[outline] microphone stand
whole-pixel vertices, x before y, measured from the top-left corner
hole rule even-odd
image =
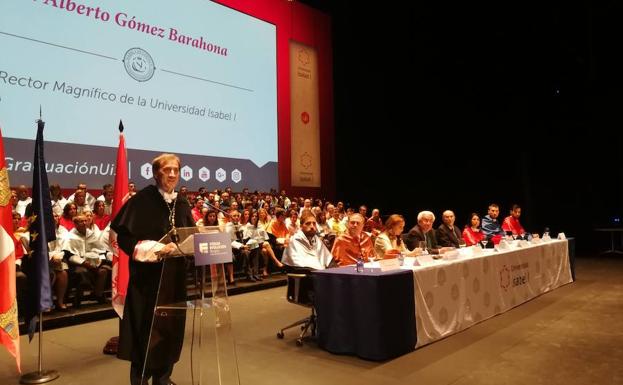
[[[204,205],[206,205],[211,208],[220,212],[224,214],[222,215],[229,216],[229,213],[222,209],[215,206],[211,204],[206,201],[204,201]]]

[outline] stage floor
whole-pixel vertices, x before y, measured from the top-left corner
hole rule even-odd
[[[469,329],[403,356],[387,362],[368,362],[355,357],[333,355],[320,349],[312,342],[300,347],[295,344],[295,329],[287,332],[284,340],[276,340],[276,332],[283,326],[308,314],[305,309],[286,302],[284,286],[230,297],[241,384],[359,385],[370,384],[451,384],[455,385],[474,384],[623,384],[623,258],[616,256],[577,258],[576,282],[541,296],[508,312],[476,325]],[[102,349],[109,337],[117,334],[117,320],[112,319],[52,330],[44,333],[44,369],[56,369],[62,377],[50,383],[55,385],[82,384],[128,384],[129,363],[103,354]],[[18,384],[19,378],[9,354],[3,349],[0,355],[0,385]],[[24,335],[21,340],[23,372],[36,370],[37,336],[30,345]]]

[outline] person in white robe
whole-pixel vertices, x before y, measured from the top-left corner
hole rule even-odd
[[[332,260],[332,255],[328,249],[317,235],[317,223],[314,214],[309,210],[304,210],[300,219],[301,227],[294,235],[290,237],[288,245],[283,254],[282,263],[292,267],[300,267],[321,270],[329,267]]]
[[[95,232],[87,227],[88,219],[83,215],[78,215],[73,218],[75,228],[69,232],[65,243],[63,249],[69,253],[69,262],[75,272],[79,277],[79,290],[89,286],[93,287],[93,298],[101,303],[106,302],[103,294],[106,281],[110,269],[112,258],[112,253],[108,251],[106,245],[102,242],[99,231]],[[75,305],[79,305],[78,299]]]

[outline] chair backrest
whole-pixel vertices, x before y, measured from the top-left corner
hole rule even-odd
[[[314,301],[314,296],[313,283],[309,269],[297,269],[287,273],[287,278],[288,282],[287,289],[287,300],[292,303],[307,307],[313,307]]]
[[[323,243],[324,243],[328,250],[332,250],[332,248],[336,238],[337,238],[335,234],[331,233],[326,235],[322,238]]]

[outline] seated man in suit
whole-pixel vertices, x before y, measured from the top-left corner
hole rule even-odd
[[[347,223],[347,233],[340,235],[335,241],[331,253],[339,266],[351,265],[356,263],[360,256],[364,261],[368,261],[368,257],[374,253],[374,246],[370,236],[365,232],[363,232],[364,220],[363,215],[357,213],[349,215]]]
[[[435,220],[434,214],[430,211],[421,211],[417,217],[418,224],[411,229],[404,238],[406,247],[410,250],[414,250],[415,248],[420,246],[420,242],[425,242],[426,250],[431,254],[440,254],[451,248],[442,247],[438,244],[435,232],[433,228],[433,224]]]
[[[286,265],[293,267],[300,267],[319,270],[327,268],[332,260],[332,256],[330,252],[321,240],[317,235],[317,223],[314,214],[309,210],[304,210],[301,215],[300,222],[301,222],[300,229],[290,238],[287,246],[283,253],[282,262]]]
[[[465,241],[463,240],[461,231],[458,227],[454,225],[455,221],[455,214],[450,210],[445,210],[442,215],[442,219],[443,223],[438,227],[436,234],[438,244],[442,246],[449,247],[459,248],[461,244],[465,244]]]

